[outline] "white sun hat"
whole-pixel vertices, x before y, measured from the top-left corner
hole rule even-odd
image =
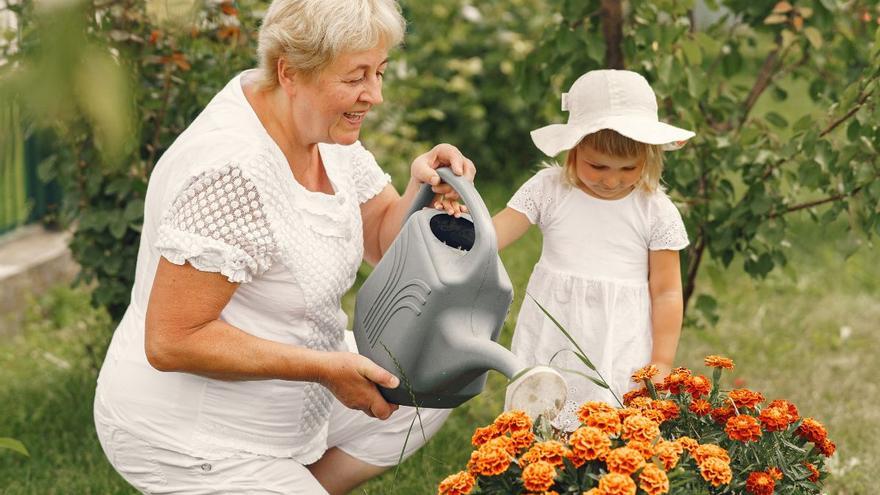
[[[624,136],[643,143],[662,146],[665,151],[681,148],[687,140],[695,136],[694,132],[679,128],[659,121],[656,96],[645,78],[636,72],[621,70],[593,70],[578,78],[567,93],[562,93],[562,110],[570,112],[567,124],[553,124],[531,131],[531,136],[536,146],[547,155],[551,157],[576,146],[584,136],[605,129],[611,129]]]

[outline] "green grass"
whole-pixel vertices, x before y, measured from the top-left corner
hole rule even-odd
[[[685,328],[678,355],[680,364],[702,370],[702,357],[710,352],[726,355],[736,360],[737,367],[730,378],[765,394],[768,399],[786,398],[794,402],[805,416],[813,416],[826,424],[839,449],[833,461],[834,475],[825,488],[828,495],[874,494],[873,467],[880,465],[880,434],[875,427],[880,421],[880,395],[876,379],[880,340],[876,323],[880,320],[880,269],[872,246],[865,246],[848,260],[838,253],[837,239],[845,237],[846,224],[838,224],[823,230],[805,223],[797,224],[791,237],[790,265],[763,280],[753,280],[743,273],[738,260],[728,269],[709,262],[699,280],[699,289],[713,294],[719,301],[720,322],[712,329]],[[87,308],[85,293],[61,287],[35,303],[28,316],[22,337],[0,344],[0,435],[21,439],[32,454],[28,459],[8,451],[0,451],[0,494],[90,494],[133,493],[105,461],[94,433],[91,416],[95,374],[91,354],[101,355],[110,328],[105,314]],[[400,467],[363,486],[357,493],[371,495],[434,494],[440,479],[463,468],[471,450],[469,440],[474,428],[489,423],[501,410],[504,379],[492,372],[485,393],[457,409],[439,434],[423,449]],[[534,232],[502,255],[514,283],[517,297],[501,340],[508,342],[529,273],[540,252],[540,237]],[[489,203],[497,209],[504,192],[490,193]],[[346,298],[346,305],[350,310],[352,297]]]

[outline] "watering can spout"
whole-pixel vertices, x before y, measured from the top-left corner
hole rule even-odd
[[[462,342],[461,349],[470,355],[471,367],[480,370],[495,370],[501,373],[509,379],[513,377],[518,373],[525,368],[524,364],[510,351],[499,344],[491,340],[473,337]]]

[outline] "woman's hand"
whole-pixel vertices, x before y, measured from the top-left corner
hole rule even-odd
[[[426,153],[419,156],[414,160],[411,166],[411,179],[421,183],[426,183],[432,185],[432,191],[436,194],[433,204],[435,208],[447,211],[451,215],[458,217],[462,212],[467,212],[467,208],[459,203],[460,195],[448,184],[442,183],[436,169],[443,166],[448,166],[455,174],[473,181],[476,169],[472,161],[467,158],[454,146],[444,143],[436,146]]]
[[[349,408],[362,411],[369,416],[383,420],[388,418],[399,406],[387,402],[378,391],[377,384],[386,388],[396,388],[399,384],[398,378],[369,359],[361,355],[348,352],[332,352],[327,355],[325,370],[319,382],[330,390],[339,401]]]

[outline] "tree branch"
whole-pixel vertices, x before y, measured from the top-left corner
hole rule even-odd
[[[606,46],[605,57],[605,67],[609,69],[625,69],[622,46],[623,36],[622,30],[623,18],[621,0],[602,0],[602,22],[603,34]]]
[[[689,259],[685,283],[683,287],[683,304],[684,312],[687,313],[688,303],[695,290],[696,279],[706,246],[705,235],[701,228],[698,232],[692,255]]]
[[[771,212],[767,217],[767,219],[771,219],[780,217],[786,214],[801,210],[810,208],[824,204],[830,203],[854,196],[860,192],[865,186],[864,184],[856,187],[851,191],[834,195],[824,198],[794,205],[778,212]]]
[[[786,54],[791,45],[786,46],[783,50],[781,45],[782,41],[781,35],[777,34],[775,41],[776,45],[767,55],[763,63],[757,78],[743,106],[744,110],[737,128],[741,128],[746,121],[752,109],[763,92],[767,89],[775,74],[780,68]]]

